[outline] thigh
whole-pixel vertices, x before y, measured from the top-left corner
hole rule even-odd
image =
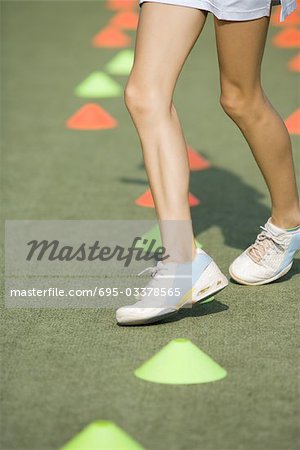
[[[195,8],[160,3],[156,3],[151,2],[144,2],[141,8],[139,20],[136,35],[134,62],[130,76],[130,80],[140,88],[147,90],[159,87],[160,94],[172,95],[175,84],[184,63],[187,57],[194,45],[205,23],[206,18],[206,14],[200,10]]]
[[[215,19],[215,30],[219,64],[220,72],[220,78],[222,90],[226,89],[227,86],[236,87],[246,93],[251,93],[255,89],[260,86],[260,79],[261,65],[265,46],[269,23],[269,17],[266,16],[258,19],[243,21],[226,21]]]

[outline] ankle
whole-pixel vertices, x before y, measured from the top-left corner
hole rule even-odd
[[[271,223],[280,228],[282,228],[287,229],[296,227],[300,225],[300,211],[299,211],[292,214],[284,214],[272,213],[271,219]]]
[[[163,262],[166,263],[175,263],[182,264],[194,261],[195,258],[197,254],[196,247],[196,245],[193,245],[192,250],[193,251],[189,251],[185,248],[179,248],[175,249],[172,251],[166,252],[168,256]]]

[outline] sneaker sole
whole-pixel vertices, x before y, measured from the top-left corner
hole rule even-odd
[[[178,314],[178,310],[176,310],[171,312],[170,312],[156,316],[146,319],[138,319],[122,323],[123,322],[117,322],[119,326],[131,326],[146,325],[154,323],[159,322],[165,319],[165,318],[169,318],[171,316]]]
[[[213,260],[205,270],[193,288],[194,292],[192,304],[205,300],[220,291],[224,289],[229,283],[227,277],[221,272],[219,268]],[[205,281],[206,286],[204,288],[202,284],[203,284],[202,280],[205,276],[206,282]]]
[[[283,269],[280,273],[273,277],[268,279],[257,282],[247,282],[241,279],[232,273],[231,269],[231,265],[229,268],[229,272],[231,277],[240,284],[247,285],[262,285],[270,283],[284,276],[291,268],[293,264],[293,260],[287,267]]]

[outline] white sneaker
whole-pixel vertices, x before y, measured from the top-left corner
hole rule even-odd
[[[146,285],[145,290],[149,294],[142,297],[135,303],[131,305],[120,307],[116,312],[116,318],[118,323],[124,325],[131,325],[153,323],[161,320],[166,317],[177,313],[180,308],[190,306],[197,302],[206,299],[224,288],[228,285],[228,280],[215,263],[210,256],[206,254],[203,250],[198,248],[195,258],[192,262],[182,264],[176,263],[168,263],[158,262],[156,266],[145,269],[139,275],[149,270],[153,279]]]
[[[291,268],[293,263],[293,259],[296,253],[300,248],[300,226],[290,231],[280,228],[271,223],[271,218],[269,218],[266,224],[260,227],[263,231],[259,233],[254,244],[249,247],[237,258],[233,262],[229,268],[229,272],[232,278],[241,284],[252,285],[259,285],[269,283],[285,275]]]

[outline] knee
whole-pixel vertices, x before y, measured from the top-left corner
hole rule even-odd
[[[231,118],[236,121],[242,118],[246,115],[247,109],[248,98],[240,89],[236,88],[229,87],[229,88],[222,89],[222,92],[220,98],[220,103],[225,113]]]
[[[144,108],[146,103],[145,98],[145,96],[143,90],[137,85],[132,82],[129,81],[126,86],[124,92],[124,101],[126,106],[128,110],[133,111],[137,110],[142,109]]]
[[[154,86],[142,86],[135,82],[129,81],[126,86],[124,92],[124,101],[127,108],[133,116],[147,116],[156,114],[160,110],[163,105],[162,99],[158,89]]]
[[[231,84],[223,84],[221,94],[220,103],[224,111],[231,119],[240,124],[247,123],[250,121],[258,121],[264,118],[266,103],[264,94],[262,88],[259,86],[249,89],[243,89],[239,86]]]

